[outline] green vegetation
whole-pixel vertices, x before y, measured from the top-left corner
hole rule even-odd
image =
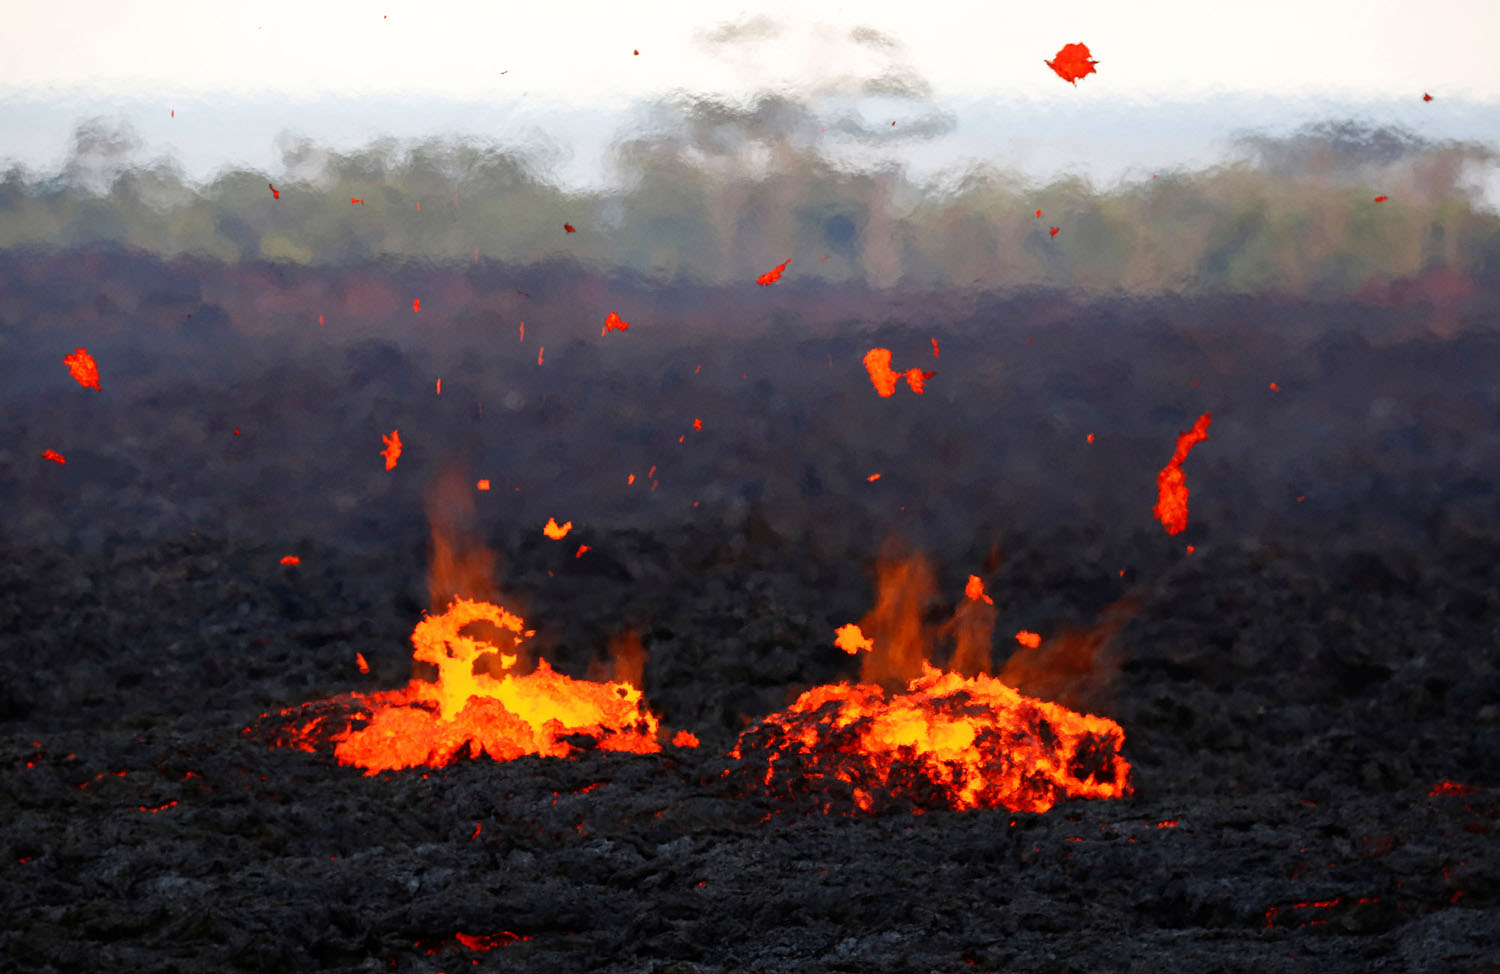
[[[1238,162],[1202,172],[1168,171],[1139,182],[1101,189],[1072,176],[1038,186],[998,169],[969,170],[954,178],[920,185],[895,168],[854,169],[834,163],[805,132],[816,120],[784,104],[745,110],[693,103],[660,113],[653,128],[616,145],[617,189],[572,194],[546,178],[544,162],[520,150],[465,141],[379,142],[351,155],[322,151],[304,141],[287,150],[282,174],[227,171],[203,186],[186,180],[169,161],[143,167],[123,163],[125,136],[96,124],[80,126],[72,159],[61,172],[43,176],[11,168],[0,180],[0,248],[62,249],[104,242],[164,255],[195,254],[219,259],[341,263],[381,258],[458,262],[480,256],[518,264],[565,254],[599,268],[627,268],[661,280],[748,281],[792,256],[788,279],[981,289],[1044,285],[1141,293],[1174,290],[1337,294],[1431,270],[1500,273],[1500,216],[1483,206],[1469,182],[1496,163],[1494,150],[1471,144],[1426,142],[1406,133],[1332,123],[1281,139],[1247,138]]]

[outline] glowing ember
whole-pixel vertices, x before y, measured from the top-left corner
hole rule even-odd
[[[334,753],[340,764],[362,767],[369,776],[387,770],[420,766],[442,767],[464,754],[508,761],[528,754],[566,758],[590,743],[602,750],[641,753],[659,753],[659,720],[645,707],[641,691],[627,683],[576,680],[553,670],[543,658],[530,673],[516,674],[526,633],[522,619],[493,603],[456,598],[443,613],[424,617],[412,634],[415,661],[437,667],[436,683],[413,679],[405,688],[367,695],[354,693],[323,704],[340,703],[357,708],[342,729],[328,728],[329,712],[285,729],[276,743],[311,750],[319,737],[336,742]],[[464,633],[467,627],[482,622],[505,646]]]
[[[610,312],[607,316],[604,327],[601,331],[601,336],[606,335],[610,331],[624,331],[628,330],[629,322],[624,320],[615,312]]]
[[[1179,434],[1173,457],[1157,476],[1159,500],[1152,513],[1162,524],[1169,535],[1177,534],[1186,529],[1188,518],[1188,504],[1189,494],[1181,466],[1195,445],[1207,439],[1207,430],[1211,422],[1211,414],[1203,413],[1190,431]]]
[[[917,368],[912,368],[900,373],[893,371],[890,366],[892,355],[890,349],[872,348],[864,356],[863,363],[875,389],[881,397],[889,397],[893,395],[899,382],[904,379],[915,394],[923,394],[925,380],[932,378],[936,372],[924,372]]]
[[[769,716],[743,732],[730,757],[740,760],[743,780],[787,800],[817,792],[820,799],[843,798],[850,813],[873,811],[880,802],[898,801],[915,808],[1004,808],[1041,813],[1066,797],[1111,798],[1130,794],[1129,765],[1119,754],[1125,734],[1116,722],[1031,698],[982,671],[967,677],[962,670],[986,668],[994,609],[971,595],[959,603],[952,622],[934,631],[923,625],[924,610],[934,588],[932,572],[920,558],[886,559],[877,566],[878,602],[861,623],[838,628],[835,644],[849,653],[862,653],[862,682],[818,686],[804,693],[785,711]],[[949,671],[937,668],[928,661],[938,637],[956,642]],[[976,632],[983,634],[984,658],[972,648]]]
[[[402,443],[400,439],[398,430],[394,430],[388,435],[381,434],[384,447],[380,454],[385,458],[385,469],[389,471],[395,469],[399,458],[402,453]]]
[[[61,465],[65,465],[66,461],[62,454],[50,449],[46,449],[41,455],[42,459],[51,461]]]
[[[73,378],[82,386],[88,388],[100,389],[98,368],[94,359],[84,347],[79,347],[72,353],[64,357],[63,361]]]
[[[554,518],[549,517],[547,524],[543,527],[543,532],[546,537],[553,540],[559,540],[565,537],[571,530],[573,526],[573,522],[569,521],[562,525],[558,525]]]
[[[873,650],[874,646],[873,641],[866,638],[858,625],[850,623],[840,627],[836,630],[835,646],[852,655],[865,651]]]
[[[770,286],[778,281],[790,263],[791,258],[788,259],[776,267],[758,277],[756,283],[762,286]]]
[[[1081,43],[1065,44],[1053,60],[1043,62],[1061,78],[1072,83],[1076,86],[1077,80],[1097,71],[1095,66],[1098,62],[1093,59],[1087,45]]]

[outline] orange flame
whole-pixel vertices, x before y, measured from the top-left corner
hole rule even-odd
[[[759,276],[756,281],[757,284],[763,286],[770,286],[778,281],[790,263],[790,257],[786,261],[769,271]]]
[[[395,469],[398,460],[402,452],[402,445],[398,430],[393,430],[389,436],[382,434],[382,440],[385,448],[380,453],[385,459],[385,469],[389,471]]]
[[[67,367],[72,376],[82,387],[100,390],[98,367],[95,360],[85,348],[79,346],[74,352],[64,357],[63,362]]]
[[[1211,414],[1203,413],[1190,431],[1179,434],[1175,451],[1172,458],[1159,474],[1157,479],[1159,500],[1152,513],[1161,522],[1169,535],[1177,534],[1186,529],[1188,518],[1188,504],[1189,494],[1181,466],[1195,445],[1207,439],[1207,430],[1211,422]]]
[[[553,540],[559,540],[565,537],[571,530],[573,526],[573,522],[569,521],[562,525],[558,525],[554,518],[549,517],[548,521],[544,527],[543,532],[546,537]]]

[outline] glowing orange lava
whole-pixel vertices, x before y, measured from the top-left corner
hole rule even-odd
[[[382,434],[382,440],[384,447],[380,454],[385,458],[385,469],[389,471],[395,469],[399,458],[402,453],[402,443],[400,439],[398,430],[393,430],[389,436]]]
[[[892,353],[888,348],[871,348],[864,357],[863,363],[875,389],[881,397],[889,397],[893,395],[899,382],[904,379],[915,394],[923,394],[925,380],[932,378],[937,373],[914,368],[898,373],[890,368]]]
[[[1040,647],[1042,640],[1040,634],[1026,630],[1019,630],[1015,636],[1016,642],[1020,645],[1032,649],[1036,649]]]
[[[413,631],[414,660],[437,668],[436,682],[414,679],[404,688],[371,694],[351,694],[322,703],[355,708],[342,729],[329,726],[332,712],[287,727],[276,743],[313,751],[319,738],[335,741],[334,753],[339,763],[363,768],[366,774],[417,766],[442,767],[463,755],[509,761],[527,754],[566,758],[591,744],[602,750],[641,753],[659,753],[659,720],[645,706],[641,691],[628,683],[579,681],[553,670],[545,659],[537,659],[534,671],[516,674],[527,632],[521,618],[494,603],[456,598],[443,613],[425,617]],[[466,628],[484,622],[501,645],[466,633]]]
[[[1188,518],[1188,504],[1189,494],[1181,466],[1195,445],[1207,439],[1207,430],[1211,422],[1211,414],[1205,412],[1198,419],[1190,431],[1179,434],[1173,457],[1157,476],[1159,500],[1152,513],[1162,524],[1169,535],[1177,534],[1186,529]]]
[[[548,521],[543,528],[543,532],[546,537],[553,540],[560,540],[565,537],[571,530],[573,526],[573,521],[568,521],[561,525],[556,522],[554,518],[549,517]]]
[[[756,283],[762,286],[770,286],[778,281],[790,263],[791,258],[769,271],[763,274],[758,277]]]
[[[896,802],[916,810],[998,808],[1041,813],[1067,797],[1112,798],[1130,794],[1129,765],[1119,754],[1125,734],[1116,722],[1032,698],[982,671],[969,676],[960,671],[988,665],[964,641],[981,629],[987,658],[994,609],[972,596],[959,602],[952,622],[934,631],[922,622],[934,586],[932,572],[920,558],[886,559],[878,565],[877,604],[860,624],[839,627],[835,644],[849,653],[863,653],[861,682],[823,685],[804,692],[788,709],[765,718],[743,732],[730,757],[742,762],[738,770],[748,785],[787,800],[814,795],[826,812],[837,805],[850,814],[873,811],[878,804]],[[950,638],[957,644],[948,671],[928,662],[938,638]]]
[[[41,459],[52,461],[60,465],[65,465],[66,461],[63,455],[54,450],[48,449],[41,454]]]
[[[300,565],[300,557],[293,555],[287,555],[280,558],[280,563],[283,565],[293,566]]]
[[[63,361],[73,378],[82,386],[88,388],[100,389],[98,368],[94,359],[84,347],[79,347],[72,353],[64,357]]]
[[[1073,83],[1075,87],[1078,80],[1092,73],[1097,73],[1095,66],[1098,62],[1092,59],[1090,49],[1083,43],[1064,44],[1053,60],[1043,62],[1049,67],[1062,79]]]
[[[628,330],[629,322],[624,320],[615,312],[610,312],[607,316],[604,327],[601,331],[601,336],[606,335],[610,331],[624,331]]]

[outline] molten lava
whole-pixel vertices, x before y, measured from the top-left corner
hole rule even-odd
[[[428,679],[414,678],[403,688],[370,694],[352,693],[286,710],[273,744],[313,751],[330,742],[339,763],[363,768],[367,774],[416,766],[442,767],[463,756],[510,760],[526,755],[565,757],[590,748],[641,753],[660,753],[659,720],[645,705],[640,686],[645,652],[638,639],[630,648],[637,656],[633,670],[621,666],[619,646],[613,681],[578,680],[553,670],[545,659],[532,659],[524,644],[531,635],[521,617],[500,606],[495,582],[495,554],[478,541],[472,494],[461,471],[451,470],[439,479],[426,504],[434,538],[428,590],[433,608],[412,632],[413,660],[428,670]],[[356,656],[361,672],[369,672],[363,655]]]
[[[63,362],[67,367],[71,375],[82,387],[100,389],[98,368],[94,359],[85,348],[79,347],[72,353],[64,357]]]
[[[1152,513],[1162,524],[1169,535],[1178,534],[1187,527],[1189,494],[1181,466],[1195,445],[1207,439],[1207,430],[1211,422],[1211,414],[1205,412],[1198,419],[1190,431],[1179,434],[1173,457],[1157,476],[1159,500]]]
[[[1049,67],[1062,79],[1076,85],[1078,80],[1092,73],[1097,73],[1095,65],[1099,62],[1094,60],[1088,47],[1082,43],[1071,43],[1063,46],[1052,60],[1043,62]]]
[[[742,733],[733,753],[744,779],[785,799],[816,795],[826,812],[839,800],[851,811],[872,811],[878,804],[903,803],[917,810],[998,808],[1041,813],[1067,797],[1112,798],[1130,794],[1129,765],[1119,754],[1125,735],[1118,723],[1103,717],[1076,713],[1060,705],[1031,698],[986,672],[995,611],[969,587],[949,624],[936,628],[923,625],[923,614],[934,587],[931,571],[920,558],[884,560],[878,567],[878,603],[860,624],[839,627],[835,644],[851,654],[864,652],[862,682],[821,685],[805,692],[788,709],[765,718]],[[928,659],[940,638],[956,642],[949,671],[934,667]],[[982,634],[982,654],[971,642]]]
[[[658,753],[659,720],[645,706],[641,691],[628,683],[579,681],[555,671],[541,658],[532,673],[514,674],[527,633],[520,617],[495,604],[456,598],[444,613],[426,616],[413,632],[414,660],[437,667],[436,682],[414,679],[404,688],[372,694],[350,694],[337,700],[358,708],[345,728],[329,731],[327,713],[289,731],[280,743],[312,750],[314,741],[324,735],[335,743],[334,753],[339,763],[363,768],[368,776],[387,770],[419,766],[442,767],[464,754],[476,759],[483,754],[504,762],[529,754],[565,758],[590,745],[609,751]],[[481,621],[510,645],[498,645],[465,633],[466,628]]]
[[[925,372],[918,368],[911,368],[901,372],[893,371],[890,365],[893,353],[888,349],[882,348],[871,348],[864,357],[863,363],[875,389],[881,397],[889,397],[893,395],[899,382],[904,379],[915,394],[923,394],[925,381],[935,376],[936,372]]]

